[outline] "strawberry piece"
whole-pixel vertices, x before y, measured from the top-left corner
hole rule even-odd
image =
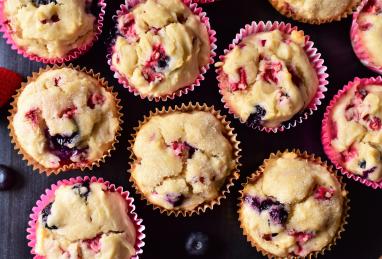
[[[354,145],[350,146],[347,150],[342,152],[341,154],[342,158],[343,161],[346,162],[350,160],[355,157],[358,153],[354,146],[352,146]]]
[[[371,130],[376,131],[380,130],[381,128],[381,119],[378,117],[374,116],[373,118],[369,120],[368,125]]]
[[[311,232],[300,232],[293,230],[287,233],[295,238],[297,247],[295,251],[293,252],[297,255],[301,254],[301,253],[303,250],[303,245],[310,240],[315,237],[315,234]]]
[[[345,117],[347,121],[356,120],[357,122],[360,118],[360,115],[354,104],[350,104],[345,107]]]
[[[14,72],[5,68],[0,67],[0,79],[1,83],[0,88],[0,107],[4,106],[15,92],[15,91],[21,84],[22,80],[21,76]]]
[[[148,83],[155,82],[159,82],[163,80],[164,78],[163,70],[168,66],[168,63],[169,59],[165,52],[164,48],[160,45],[154,45],[153,48],[151,56],[142,69],[142,74],[146,81],[150,82]]]
[[[85,242],[90,249],[96,253],[97,253],[101,250],[101,246],[100,241],[101,235],[99,235],[91,239],[84,240],[83,242]]]
[[[32,122],[32,124],[36,125],[38,124],[40,120],[40,116],[41,110],[38,108],[34,108],[36,109],[32,109],[25,114],[25,116],[28,120]]]
[[[94,109],[96,105],[103,105],[104,101],[105,103],[105,98],[102,94],[98,93],[94,93],[88,98],[87,105],[89,108]]]
[[[372,26],[372,24],[370,23],[364,23],[359,25],[359,29],[362,31],[366,31],[370,29]]]
[[[72,119],[75,114],[77,110],[77,107],[74,105],[71,106],[63,110],[59,113],[59,118],[67,118]]]
[[[135,21],[134,16],[132,13],[128,13],[123,16],[121,16],[118,26],[118,28],[122,35],[123,35],[131,42],[137,40],[138,36],[135,29]]]
[[[315,191],[314,194],[314,198],[318,200],[328,200],[332,198],[335,192],[335,190],[330,188],[327,188],[323,186],[319,186]]]
[[[282,67],[282,64],[279,62],[266,61],[264,70],[262,74],[263,80],[269,83],[279,84],[278,83],[278,79],[277,74],[281,71]]]
[[[239,82],[233,83],[231,83],[230,89],[232,92],[240,90],[244,90],[248,87],[247,78],[246,72],[244,68],[240,68],[238,69],[239,77],[240,77]]]

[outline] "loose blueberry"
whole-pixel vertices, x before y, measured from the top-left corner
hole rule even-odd
[[[165,198],[168,203],[172,204],[173,207],[178,207],[182,205],[184,201],[185,198],[183,194],[173,193],[170,193],[166,194]]]
[[[81,183],[74,184],[72,188],[75,193],[86,200],[87,200],[88,196],[90,192],[90,182],[87,180]]]
[[[57,4],[57,0],[31,0],[32,4],[37,7],[39,7],[41,5],[47,5],[51,3]]]
[[[15,172],[10,168],[4,165],[0,165],[0,191],[4,190],[8,190],[11,189],[15,182]]]
[[[209,239],[207,235],[201,232],[196,232],[190,234],[186,241],[185,248],[187,252],[191,255],[198,256],[204,255],[207,253],[209,244]]]
[[[41,213],[42,219],[43,225],[44,223],[45,228],[52,230],[58,229],[58,227],[54,225],[53,226],[49,226],[47,222],[48,218],[48,217],[51,213],[51,209],[53,204],[53,202],[50,203],[43,209]]]
[[[366,161],[365,160],[361,160],[358,165],[360,165],[358,166],[362,169],[365,169],[366,167]]]
[[[252,124],[257,125],[261,122],[262,118],[266,115],[266,111],[262,106],[258,105],[256,105],[253,114],[252,112],[247,120],[252,126]]]

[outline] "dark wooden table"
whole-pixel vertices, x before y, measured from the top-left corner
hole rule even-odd
[[[120,86],[113,77],[106,62],[105,39],[107,34],[113,26],[111,18],[122,1],[110,1],[107,12],[103,35],[90,52],[73,63],[92,68],[102,73],[118,92],[123,104],[124,119],[123,132],[116,150],[100,168],[82,173],[78,171],[67,172],[56,176],[45,177],[32,170],[13,149],[7,130],[7,118],[9,106],[0,109],[0,163],[12,166],[18,173],[18,184],[12,191],[0,192],[0,258],[8,259],[19,258],[31,258],[30,250],[27,246],[26,233],[28,217],[35,202],[46,188],[60,179],[68,178],[76,176],[93,175],[106,179],[129,190],[136,199],[137,211],[144,220],[147,236],[142,259],[162,258],[189,258],[184,249],[185,239],[190,232],[201,231],[207,233],[212,241],[212,248],[207,256],[198,258],[242,259],[263,257],[245,241],[237,219],[237,198],[240,185],[248,175],[254,171],[271,152],[288,148],[298,148],[312,152],[325,158],[320,141],[320,129],[324,110],[329,100],[342,86],[355,77],[368,77],[377,75],[362,66],[353,53],[349,40],[350,18],[327,25],[316,26],[303,24],[286,19],[276,12],[266,0],[223,0],[203,7],[210,17],[212,26],[217,32],[218,55],[227,47],[241,27],[252,21],[286,21],[298,26],[310,35],[316,46],[322,54],[330,76],[329,90],[323,103],[319,110],[303,124],[286,132],[277,134],[265,134],[248,128],[229,116],[238,134],[243,151],[241,177],[226,200],[212,211],[208,211],[202,215],[189,218],[177,218],[165,216],[145,205],[136,194],[128,181],[128,142],[132,129],[143,116],[156,107],[192,102],[203,102],[221,109],[227,114],[220,100],[215,73],[212,69],[207,73],[207,79],[193,92],[174,101],[156,103],[147,101],[134,96]],[[373,190],[353,181],[346,179],[351,201],[350,219],[342,238],[333,249],[321,257],[332,258],[365,258],[376,259],[382,255],[382,191]],[[16,71],[25,77],[44,65],[32,62],[16,54],[4,41],[0,39],[0,65]]]

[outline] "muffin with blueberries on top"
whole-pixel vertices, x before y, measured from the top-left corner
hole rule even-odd
[[[52,60],[65,58],[74,51],[85,48],[93,42],[97,33],[97,18],[98,14],[92,13],[99,0],[4,0],[2,4],[5,30],[9,33],[12,40],[18,48],[30,55]]]
[[[217,199],[223,195],[223,190],[227,189],[231,180],[238,177],[236,170],[237,162],[237,147],[230,136],[228,130],[219,119],[209,112],[205,111],[175,111],[169,113],[153,115],[140,126],[132,143],[133,161],[131,168],[131,177],[140,193],[152,204],[164,211],[171,213],[187,215],[216,203]]]
[[[16,96],[11,112],[10,123],[11,135],[17,147],[30,164],[41,171],[58,173],[59,171],[71,169],[84,169],[97,164],[105,158],[113,147],[120,130],[120,112],[119,101],[103,79],[98,78],[89,72],[68,67],[61,68],[47,68],[29,79]]]
[[[128,10],[120,11],[118,18],[118,35],[113,46],[111,65],[113,70],[123,79],[125,86],[133,89],[143,97],[156,98],[170,96],[191,85],[198,79],[201,72],[210,63],[211,47],[209,36],[209,23],[201,20],[200,16],[194,14],[188,6],[180,0],[144,0]]]
[[[305,153],[285,151],[287,152],[275,154],[265,161],[261,168],[249,178],[242,191],[239,213],[239,219],[245,234],[252,245],[270,257],[307,257],[323,250],[339,238],[339,233],[343,231],[343,226],[346,221],[347,211],[346,192],[334,172],[318,159]]]

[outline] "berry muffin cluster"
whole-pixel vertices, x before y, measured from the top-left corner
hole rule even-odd
[[[252,34],[244,38],[231,50],[224,56],[224,61],[216,65],[222,67],[220,74],[221,92],[226,104],[241,121],[246,122],[250,125],[261,125],[270,128],[276,128],[303,110],[310,104],[316,93],[319,85],[318,76],[313,66],[310,62],[304,49],[305,39],[303,32],[294,30],[289,34],[276,29],[272,31]]]
[[[346,192],[342,190],[341,185],[334,174],[329,171],[326,166],[294,152],[284,152],[267,160],[259,173],[252,176],[242,191],[242,200],[239,211],[241,226],[251,243],[267,254],[278,257],[299,256],[306,256],[314,252],[320,251],[335,239],[340,229],[345,213],[345,198]]]
[[[211,47],[207,27],[200,19],[198,15],[193,14],[189,7],[180,0],[145,0],[128,10],[123,11],[118,18],[118,35],[113,47],[112,60],[112,66],[122,77],[128,81],[128,85],[132,87],[143,96],[159,97],[169,95],[180,89],[193,84],[199,75],[201,68],[209,64]]]
[[[381,142],[382,132],[382,84],[374,84],[370,83],[366,84],[362,81],[356,81],[351,88],[347,89],[331,107],[327,119],[329,128],[323,131],[330,130],[330,140],[329,147],[336,155],[335,160],[348,171],[361,177],[373,181],[378,182],[382,180]]]
[[[10,119],[11,129],[14,133],[15,141],[25,155],[45,169],[57,170],[67,166],[78,169],[86,167],[100,160],[103,156],[113,145],[119,129],[120,115],[115,95],[102,85],[100,81],[87,73],[70,67],[49,69],[42,72],[27,82],[15,102],[12,115]]]
[[[123,259],[130,258],[137,253],[135,247],[137,233],[133,222],[128,213],[128,206],[126,200],[117,192],[108,189],[106,185],[102,183],[85,181],[75,184],[66,184],[62,185],[55,191],[54,196],[50,203],[45,206],[39,214],[36,226],[36,241],[35,250],[36,254],[48,259],[63,258],[106,258]]]
[[[97,5],[97,0],[4,0],[3,7],[4,24],[7,28],[13,40],[19,47],[29,54],[36,55],[43,58],[62,58],[68,55],[72,51],[89,44],[94,40],[96,32],[96,16],[91,12],[93,4]]]
[[[233,172],[235,166],[234,153],[234,147],[226,136],[227,132],[223,125],[213,114],[203,111],[195,111],[191,112],[175,112],[153,116],[138,129],[132,148],[135,158],[130,171],[135,184],[148,201],[159,207],[170,210],[194,211],[199,205],[211,203],[221,195],[221,190],[227,179]]]

